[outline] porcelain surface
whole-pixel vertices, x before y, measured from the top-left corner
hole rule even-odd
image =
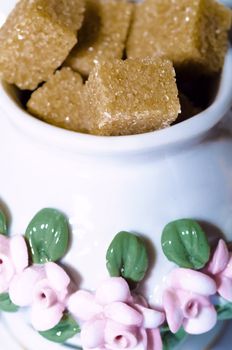
[[[1,168],[0,179],[0,206],[6,210],[10,219],[12,233],[24,233],[28,223],[35,213],[44,207],[54,207],[64,212],[70,220],[72,236],[72,246],[63,263],[74,271],[73,277],[81,287],[93,290],[107,274],[105,266],[105,252],[115,234],[122,230],[132,231],[147,237],[151,244],[150,256],[153,264],[142,291],[154,305],[160,303],[159,286],[164,275],[172,269],[173,265],[167,261],[161,250],[160,241],[161,232],[167,222],[183,217],[189,217],[199,220],[211,235],[222,231],[228,240],[231,240],[232,216],[232,129],[231,125],[232,113],[228,111],[232,102],[232,49],[227,56],[218,94],[214,102],[207,110],[184,122],[167,129],[142,135],[109,138],[86,135],[63,130],[46,124],[35,119],[19,108],[13,97],[13,91],[0,85],[0,120],[1,124],[0,153]],[[22,322],[24,315],[5,315],[5,322],[11,323],[11,330],[23,345],[20,349],[30,349],[35,339],[41,350],[56,350],[60,346],[46,342]],[[2,20],[16,1],[9,1],[0,3],[0,21]]]
[[[82,287],[94,290],[99,281],[107,274],[105,266],[105,253],[114,235],[121,230],[133,231],[147,237],[152,243],[151,254],[154,260],[154,265],[147,280],[145,293],[153,304],[159,302],[154,296],[154,287],[158,285],[164,275],[172,268],[172,264],[167,261],[160,248],[160,236],[163,228],[167,222],[183,217],[190,217],[218,227],[229,239],[231,231],[232,192],[231,181],[232,168],[231,151],[232,144],[231,131],[227,126],[231,121],[224,121],[215,126],[229,108],[231,101],[232,82],[228,80],[232,67],[232,50],[227,58],[218,96],[208,110],[193,118],[171,128],[148,134],[124,137],[108,138],[77,134],[56,128],[41,122],[29,116],[10,99],[2,86],[0,90],[2,136],[1,141],[1,162],[4,166],[0,176],[1,184],[1,202],[8,207],[12,221],[11,229],[12,233],[23,233],[28,223],[35,213],[44,207],[54,207],[66,213],[69,219],[73,236],[72,246],[64,262],[79,271],[77,279]],[[93,275],[93,265],[96,271]]]

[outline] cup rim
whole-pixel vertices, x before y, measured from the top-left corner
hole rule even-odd
[[[9,95],[3,81],[0,85],[0,105],[13,124],[25,134],[46,144],[55,146],[64,150],[71,152],[85,154],[114,154],[139,153],[157,149],[168,146],[168,147],[188,141],[201,136],[217,124],[230,108],[232,103],[232,48],[230,47],[227,52],[220,80],[218,91],[214,100],[208,108],[196,115],[186,120],[167,128],[142,134],[123,136],[100,136],[85,134],[63,129],[49,124],[40,120],[19,108],[16,102]]]

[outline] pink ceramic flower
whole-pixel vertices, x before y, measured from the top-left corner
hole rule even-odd
[[[13,279],[10,285],[9,292],[10,297],[14,304],[21,306],[31,306],[31,321],[34,328],[39,331],[49,330],[58,324],[62,317],[65,309],[67,294],[68,296],[68,287],[70,282],[70,278],[62,268],[53,262],[49,262],[42,266],[38,265],[33,266],[26,269],[20,274],[16,275]]]
[[[23,236],[18,236],[8,237],[0,234],[0,294],[8,291],[10,283],[15,274],[22,272],[28,265],[28,253],[26,244]]]
[[[221,239],[218,244],[216,249],[211,260],[207,266],[205,270],[215,280],[217,287],[217,292],[225,299],[232,302],[232,253],[228,249],[226,243]]]
[[[215,326],[217,319],[217,314],[215,308],[211,303],[209,297],[210,296],[216,293],[216,284],[210,277],[200,272],[188,269],[180,268],[176,268],[167,277],[168,288],[164,291],[163,298],[163,304],[166,314],[167,322],[171,331],[175,334],[182,325],[186,332],[192,334],[199,334],[207,332]]]
[[[78,291],[71,296],[68,303],[69,310],[78,318],[83,321],[81,336],[82,345],[85,350],[93,349],[98,350],[134,349],[139,350],[161,350],[162,348],[160,333],[157,327],[164,322],[164,313],[154,310],[148,308],[144,300],[138,297],[132,297],[128,285],[124,279],[119,277],[112,277],[103,282],[94,295],[85,291]]]

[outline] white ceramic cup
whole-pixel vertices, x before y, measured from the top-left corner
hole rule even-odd
[[[226,57],[217,96],[209,108],[196,116],[169,128],[140,135],[113,137],[101,137],[76,133],[57,128],[40,121],[20,109],[13,96],[13,90],[0,86],[1,125],[3,131],[0,142],[2,170],[0,174],[1,192],[1,200],[9,209],[12,220],[12,233],[23,233],[29,221],[36,212],[44,207],[54,207],[63,211],[69,217],[73,235],[72,246],[64,262],[77,269],[81,277],[81,285],[89,289],[95,289],[100,280],[107,274],[105,266],[105,254],[108,246],[115,234],[122,230],[137,232],[152,242],[151,253],[155,260],[146,284],[146,295],[154,302],[154,290],[163,276],[172,266],[165,258],[160,248],[160,238],[163,226],[172,220],[184,217],[190,217],[215,225],[229,238],[232,231],[232,193],[231,178],[232,174],[231,137],[229,126],[230,121],[219,123],[231,105],[232,97],[232,50],[230,49]]]
[[[189,217],[202,221],[208,229],[212,225],[212,230],[221,230],[228,239],[232,239],[232,141],[231,114],[227,114],[232,102],[232,49],[227,54],[217,95],[209,108],[195,116],[181,123],[166,129],[139,135],[115,137],[100,137],[82,134],[60,129],[42,122],[31,116],[19,107],[13,89],[0,85],[0,119],[1,123],[0,152],[1,171],[0,176],[0,202],[7,210],[11,219],[11,233],[24,233],[28,223],[37,211],[44,207],[54,207],[63,211],[69,217],[72,234],[72,244],[69,252],[63,262],[77,271],[76,281],[80,287],[94,290],[101,280],[107,276],[105,264],[105,254],[108,246],[115,234],[122,230],[133,231],[147,238],[150,242],[150,253],[151,265],[150,272],[141,290],[149,299],[152,305],[159,303],[158,287],[163,277],[173,266],[164,256],[161,250],[160,241],[162,229],[169,221],[184,217]]]
[[[105,264],[105,254],[108,246],[117,231],[126,230],[136,232],[146,237],[150,242],[150,255],[151,265],[150,272],[141,290],[149,299],[152,304],[159,304],[159,286],[163,277],[173,266],[164,256],[161,250],[160,241],[162,229],[169,221],[184,217],[190,217],[204,222],[207,229],[213,224],[213,232],[217,227],[231,241],[232,223],[232,144],[231,113],[227,114],[232,102],[232,50],[230,49],[226,57],[219,88],[216,98],[209,108],[194,117],[167,129],[140,135],[117,137],[100,137],[81,134],[60,129],[42,122],[29,115],[19,107],[12,88],[0,86],[0,117],[2,134],[0,140],[0,156],[2,168],[0,175],[0,199],[3,206],[7,207],[11,220],[11,233],[24,233],[28,222],[37,211],[44,207],[55,207],[66,213],[70,220],[72,235],[72,244],[69,252],[63,262],[77,271],[76,281],[80,287],[94,290],[107,275]],[[5,317],[11,332],[29,348],[40,337],[23,323],[24,315],[20,314]],[[58,349],[57,345],[48,343],[41,337],[40,350]],[[25,340],[25,332],[29,335]]]

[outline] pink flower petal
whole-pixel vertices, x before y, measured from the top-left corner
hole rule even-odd
[[[97,347],[93,349],[96,350],[109,350],[104,347]],[[89,347],[82,346],[82,349],[85,350],[92,350],[92,348],[87,348]]]
[[[38,280],[40,280],[44,274],[43,273],[43,269],[39,268],[39,269],[34,267],[30,267],[26,269],[22,272],[22,273],[15,276],[10,284],[9,293],[11,299],[13,303],[19,306],[27,306],[31,304],[33,300],[33,292],[36,284]]]
[[[219,275],[215,277],[218,285],[218,293],[226,300],[232,302],[232,279],[225,277],[223,275]]]
[[[36,305],[33,305],[31,309],[31,321],[32,325],[36,330],[41,331],[45,331],[54,328],[60,321],[63,315],[64,309],[65,309],[64,305],[58,303],[49,308],[41,308]]]
[[[93,349],[96,350],[109,350],[104,347],[97,347]],[[85,346],[81,347],[84,349],[82,350],[92,350],[92,348],[84,347]]]
[[[211,305],[211,303],[208,297],[197,294],[187,291],[180,290],[176,290],[175,293],[177,295],[184,318],[190,318],[195,317],[198,315],[199,311],[202,307],[207,307]]]
[[[130,292],[129,287],[127,283],[123,278],[119,277],[113,277],[109,278],[100,285],[96,291],[96,301],[102,305],[106,305],[117,301],[120,302],[127,302],[130,296]]]
[[[137,349],[137,347],[141,337],[143,342],[147,343],[146,333],[142,335],[143,334],[139,334],[139,330],[137,327],[129,326],[124,325],[110,320],[108,320],[106,324],[105,331],[105,341],[108,346],[109,346],[109,349]],[[146,349],[146,347],[144,348],[142,349]]]
[[[214,280],[205,274],[198,271],[196,271],[189,269],[181,268],[179,268],[175,269],[169,274],[168,279],[169,286],[175,289],[180,289],[194,293],[203,295],[207,296],[215,294],[217,289]]]
[[[84,321],[87,321],[103,311],[102,307],[95,302],[95,300],[94,296],[90,293],[86,291],[77,291],[77,292],[70,296],[69,300],[68,301],[68,308],[70,311],[72,313],[78,318]]]
[[[222,273],[223,275],[224,276],[232,279],[232,255],[230,252],[229,260],[226,267]]]
[[[0,293],[7,292],[9,288],[9,285],[14,275],[14,267],[10,258],[7,256],[1,253],[0,256]]]
[[[104,311],[105,316],[110,319],[123,325],[131,326],[135,325],[136,326],[141,326],[142,322],[143,322],[143,318],[142,314],[130,306],[124,303],[120,302],[115,302],[105,306]]]
[[[97,319],[97,318],[90,321],[88,322],[83,325],[81,333],[81,342],[84,348],[94,349],[97,347],[103,347],[104,345],[104,334],[105,324],[106,324],[104,319]]]
[[[166,315],[167,322],[171,331],[171,332],[176,333],[180,328],[182,324],[183,320],[183,314],[181,309],[179,300],[175,293],[169,290],[165,290],[163,296],[163,305]]]
[[[165,316],[163,312],[160,312],[156,310],[144,307],[140,305],[136,304],[135,306],[138,311],[143,315],[143,327],[146,328],[151,329],[156,328],[164,322],[165,318]]]
[[[200,312],[198,316],[194,318],[184,319],[183,326],[186,332],[190,334],[201,334],[207,332],[212,329],[215,325],[217,321],[217,313],[214,307],[210,306],[211,307],[203,307]]]
[[[8,256],[10,255],[9,248],[10,250],[9,246],[10,248],[10,242],[9,238],[1,234],[0,235],[0,253],[1,253]]]
[[[51,287],[57,291],[62,291],[62,290],[67,288],[70,282],[70,279],[67,273],[58,265],[52,262],[50,262],[45,264],[45,271]]]
[[[147,347],[150,345],[151,339],[149,342],[148,338],[148,334],[150,330],[140,329],[140,335],[139,340],[140,338],[139,344],[133,349],[136,350],[141,350],[148,349],[152,349],[151,347]]]
[[[146,300],[142,295],[138,294],[133,294],[131,302],[147,308],[148,306],[148,304]]]
[[[220,239],[212,258],[206,268],[206,271],[214,275],[219,273],[224,270],[229,260],[229,252],[226,244],[224,240]]]
[[[13,263],[15,267],[16,272],[19,273],[23,271],[28,265],[29,261],[28,256],[28,252],[26,243],[23,237],[23,236],[18,235],[11,238],[10,243],[10,248],[11,258]]]
[[[49,282],[46,278],[37,282],[34,288],[33,293],[33,302],[34,306],[35,304],[39,307],[44,308],[48,308],[56,304],[57,304],[58,300],[57,294],[56,293],[52,288],[49,283]]]
[[[162,350],[163,348],[162,341],[159,329],[155,329],[151,330],[147,330],[148,344],[148,345],[147,349],[152,350]]]

